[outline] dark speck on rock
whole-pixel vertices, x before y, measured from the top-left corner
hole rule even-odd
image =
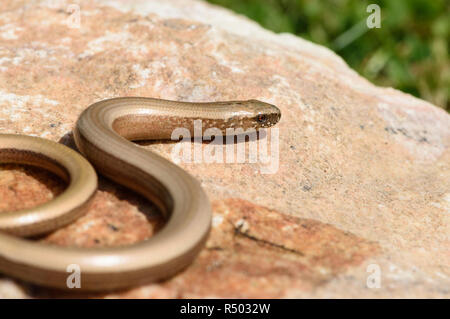
[[[406,137],[410,137],[406,129],[402,128],[401,128],[397,129],[397,130]]]
[[[115,226],[111,224],[108,224],[108,227],[112,230],[116,232],[117,230],[118,232],[118,228]]]
[[[308,185],[304,185],[302,189],[305,191],[310,191],[312,187]]]
[[[397,134],[397,130],[391,127],[385,127],[385,131],[386,131],[393,134]]]

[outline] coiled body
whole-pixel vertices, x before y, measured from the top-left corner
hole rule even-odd
[[[167,278],[189,265],[201,249],[209,233],[211,220],[211,208],[208,198],[198,181],[178,166],[158,155],[135,145],[127,140],[158,139],[169,139],[174,128],[185,127],[192,131],[194,120],[202,120],[206,127],[216,127],[223,130],[229,127],[257,128],[271,126],[279,120],[280,112],[276,107],[259,101],[248,101],[201,103],[179,102],[147,98],[127,97],[101,101],[90,106],[80,115],[74,133],[75,142],[79,150],[100,173],[121,184],[141,194],[153,202],[167,218],[167,222],[161,231],[148,240],[130,246],[85,249],[52,246],[15,237],[10,234],[27,236],[48,232],[72,221],[84,212],[96,188],[96,176],[89,164],[74,151],[63,151],[66,147],[56,143],[20,135],[0,135],[0,162],[16,162],[40,166],[53,171],[70,182],[65,192],[52,201],[40,206],[25,211],[0,214],[0,272],[42,285],[67,289],[68,266],[77,265],[81,272],[81,290],[103,290],[116,289],[143,284],[147,282]]]

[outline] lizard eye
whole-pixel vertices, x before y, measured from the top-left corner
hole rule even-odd
[[[265,123],[267,120],[267,116],[265,114],[261,114],[257,116],[256,120],[260,123]]]

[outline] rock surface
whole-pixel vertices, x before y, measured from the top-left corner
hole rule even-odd
[[[331,51],[291,35],[276,35],[233,13],[198,1],[99,1],[34,1],[7,0],[0,2],[0,133],[18,133],[39,136],[73,146],[71,131],[80,112],[90,104],[101,99],[120,96],[142,96],[189,101],[257,99],[278,105],[283,114],[279,126],[279,168],[271,174],[262,174],[262,163],[179,163],[201,181],[214,205],[213,229],[206,247],[190,268],[170,280],[120,292],[91,295],[95,297],[144,298],[187,297],[450,297],[450,115],[426,102],[392,89],[376,87],[359,76]],[[150,237],[164,224],[150,202],[101,177],[99,190],[87,215],[40,240],[60,245],[85,247],[130,244]],[[37,169],[3,164],[0,168],[0,212],[30,207],[51,199],[64,190],[64,184],[52,175]],[[0,297],[51,297],[72,296],[0,276]],[[170,159],[174,145],[153,143],[142,146]],[[374,288],[370,283],[375,268],[380,270],[380,288]]]

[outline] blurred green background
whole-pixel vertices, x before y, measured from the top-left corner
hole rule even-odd
[[[264,27],[275,32],[288,32],[296,34],[303,38],[328,47],[344,58],[352,68],[377,85],[393,87],[431,102],[450,112],[449,94],[450,90],[450,61],[448,56],[450,20],[450,0],[381,0],[377,1],[351,0],[208,0],[209,2],[229,8],[238,13],[243,14],[256,21]],[[366,20],[371,13],[366,11],[370,3],[378,4],[381,9],[381,28],[367,29]]]

